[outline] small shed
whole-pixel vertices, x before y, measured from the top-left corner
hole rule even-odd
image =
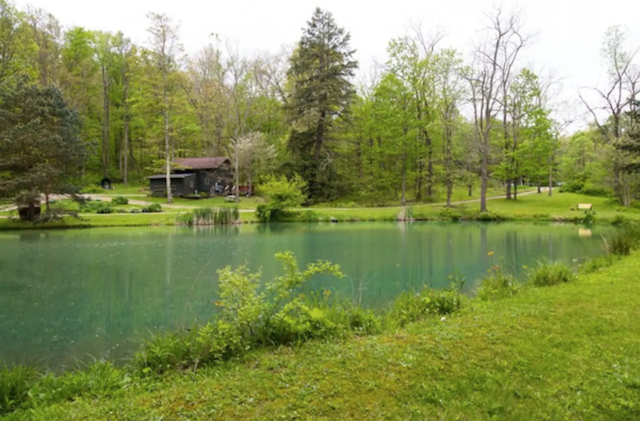
[[[196,189],[196,174],[192,173],[183,173],[181,174],[170,174],[171,191],[173,196],[188,196],[195,195]],[[147,177],[150,181],[150,191],[152,195],[166,195],[166,175],[164,174]]]

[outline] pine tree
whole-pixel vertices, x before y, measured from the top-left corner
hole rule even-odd
[[[49,194],[77,193],[80,171],[87,156],[86,148],[80,137],[81,121],[78,113],[67,104],[60,91],[54,87],[41,87],[20,82],[14,89],[4,88],[0,90],[0,197],[16,197],[27,192],[46,195],[48,201]]]
[[[327,197],[331,194],[330,175],[331,171],[332,149],[329,144],[332,126],[336,120],[347,113],[355,92],[351,80],[358,63],[352,59],[354,51],[349,48],[350,35],[342,28],[337,26],[331,13],[322,10],[318,8],[305,29],[296,51],[291,60],[291,67],[288,74],[292,88],[287,102],[293,127],[289,142],[289,148],[292,154],[294,167],[308,183],[311,198]]]

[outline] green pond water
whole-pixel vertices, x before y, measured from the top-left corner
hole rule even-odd
[[[274,257],[275,252],[292,250],[303,264],[320,258],[340,264],[347,278],[340,280],[324,277],[314,279],[305,290],[329,289],[350,300],[361,290],[361,304],[371,307],[384,306],[402,291],[421,289],[425,284],[438,289],[448,285],[448,275],[457,272],[467,275],[466,292],[471,292],[491,265],[499,262],[520,276],[540,258],[558,259],[571,263],[602,253],[601,228],[587,230],[571,225],[540,225],[516,223],[485,224],[475,223],[418,223],[410,224],[378,223],[352,224],[290,224],[266,226],[256,225],[202,229],[174,228],[141,228],[0,232],[0,361],[40,363],[55,368],[67,366],[78,359],[107,357],[117,359],[129,356],[143,338],[154,332],[206,320],[214,313],[217,290],[216,270],[227,265],[237,266],[246,263],[253,270],[261,269],[265,277],[272,277],[279,269]]]

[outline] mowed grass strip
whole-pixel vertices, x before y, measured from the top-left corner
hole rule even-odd
[[[300,347],[257,352],[243,362],[202,370],[195,374],[177,374],[157,381],[142,383],[108,398],[84,399],[13,416],[39,420],[62,419],[123,420],[127,419],[254,420],[298,419],[337,420],[633,420],[640,419],[640,305],[640,254],[635,254],[596,274],[581,276],[578,281],[560,286],[526,289],[515,297],[493,302],[471,301],[463,311],[443,321],[437,318],[378,336],[354,338],[341,342],[311,342]]]

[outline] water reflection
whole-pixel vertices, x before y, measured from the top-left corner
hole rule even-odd
[[[280,224],[226,227],[86,230],[12,233],[0,233],[0,360],[15,362],[39,360],[56,368],[89,355],[117,358],[128,356],[139,340],[151,332],[209,319],[214,312],[217,293],[216,270],[228,265],[235,266],[244,264],[270,278],[278,272],[280,266],[272,257],[277,251],[295,251],[302,265],[317,259],[325,259],[340,264],[347,277],[344,281],[327,277],[314,279],[306,289],[331,288],[338,294],[371,307],[382,306],[401,292],[429,285],[437,288],[449,285],[448,275],[458,272],[467,275],[467,292],[492,264],[499,263],[518,275],[542,257],[572,262],[601,252],[600,227],[589,238],[573,226],[513,224],[378,223],[374,224]]]

